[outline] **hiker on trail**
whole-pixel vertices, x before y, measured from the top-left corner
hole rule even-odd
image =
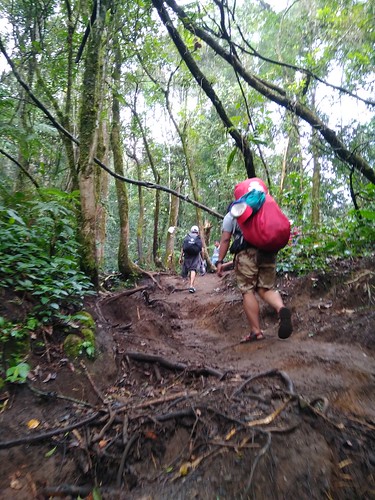
[[[219,254],[220,242],[221,241],[215,240],[214,244],[214,248],[211,260],[212,264],[216,266],[216,263],[219,258]]]
[[[182,270],[181,274],[183,278],[189,277],[190,280],[189,293],[195,293],[196,290],[194,286],[197,273],[201,266],[202,258],[201,254],[202,248],[202,242],[199,233],[199,226],[193,225],[189,233],[184,238],[179,261],[182,266]]]
[[[287,339],[292,332],[291,312],[284,304],[278,291],[274,290],[276,274],[276,262],[277,248],[281,248],[288,243],[290,232],[290,223],[288,228],[288,221],[268,192],[267,188],[261,179],[253,178],[236,185],[234,192],[236,201],[223,219],[220,245],[219,258],[216,263],[218,277],[223,276],[223,261],[228,251],[232,236],[234,240],[229,251],[234,254],[234,265],[238,288],[242,294],[244,311],[250,326],[250,332],[242,338],[240,342],[248,342],[265,339],[260,324],[259,305],[255,292],[263,300],[274,308],[278,314],[279,319],[278,338]],[[270,210],[272,220],[267,227],[266,219],[267,210]],[[268,243],[262,240],[266,234],[272,241]],[[284,226],[282,234],[276,232]],[[253,205],[249,204],[250,198]],[[276,238],[272,238],[274,232]]]

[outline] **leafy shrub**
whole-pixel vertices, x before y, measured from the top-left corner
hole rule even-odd
[[[279,252],[278,271],[285,272],[293,272],[301,274],[316,270],[327,270],[332,261],[345,258],[370,256],[374,254],[375,236],[375,212],[371,210],[357,212],[352,209],[345,218],[339,218],[324,225],[316,232],[305,226],[304,231],[295,242]]]
[[[76,230],[75,195],[71,195],[55,190],[41,192],[43,200],[28,200],[25,196],[18,194],[6,204],[0,204],[0,287],[14,290],[23,299],[28,298],[34,305],[23,325],[9,325],[1,327],[0,346],[4,352],[5,345],[14,340],[16,330],[21,343],[29,339],[31,330],[36,331],[39,327],[67,321],[70,317],[67,312],[81,308],[86,294],[94,293],[90,281],[79,269],[79,246],[76,239]],[[12,366],[16,366],[20,360],[18,355],[13,356],[9,354],[6,361]]]
[[[20,363],[18,364],[13,366],[9,368],[6,372],[6,381],[8,381],[14,383],[24,383],[30,370],[30,366],[26,363]]]

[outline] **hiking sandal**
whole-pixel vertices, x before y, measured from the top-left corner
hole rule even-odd
[[[279,325],[278,336],[281,339],[287,339],[291,335],[293,330],[291,318],[291,312],[288,308],[284,307],[282,307],[279,312],[279,317],[280,321]]]
[[[262,332],[257,333],[251,332],[251,333],[247,335],[240,340],[240,343],[246,343],[263,340],[265,339],[265,337]]]

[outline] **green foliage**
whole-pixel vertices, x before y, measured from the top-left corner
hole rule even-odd
[[[16,292],[21,303],[26,299],[33,307],[26,317],[15,323],[0,317],[0,348],[3,353],[3,362],[8,365],[7,380],[12,381],[22,378],[23,371],[12,370],[20,363],[20,357],[25,355],[31,337],[36,338],[37,332],[48,325],[69,323],[71,316],[67,312],[82,306],[84,296],[92,293],[92,287],[88,279],[79,269],[79,247],[75,239],[76,221],[73,196],[53,190],[43,192],[44,201],[32,200],[18,195],[0,206],[0,288]]]
[[[7,369],[6,374],[6,381],[13,383],[25,383],[28,374],[30,370],[30,366],[26,363],[20,363]]]
[[[82,352],[82,340],[80,336],[75,334],[70,334],[66,336],[66,337],[63,344],[64,351],[68,357],[73,358],[77,358]]]
[[[375,227],[373,223],[375,216],[375,210],[361,211],[361,215],[352,209],[346,217],[339,219],[322,226],[317,233],[305,226],[304,231],[293,243],[279,252],[278,271],[283,272],[290,272],[301,274],[316,270],[327,270],[330,266],[331,262],[343,258],[352,258],[373,255],[375,248]]]
[[[35,326],[36,322],[31,318],[23,324],[10,321],[3,317],[0,317],[0,348],[1,358],[4,363],[4,367],[0,365],[0,374],[3,375],[6,371],[6,380],[12,382],[15,377],[17,382],[21,382],[16,378],[18,377],[16,367],[22,365],[23,358],[27,355],[30,330]]]
[[[84,296],[91,288],[89,281],[79,270],[79,248],[75,238],[75,215],[72,209],[56,200],[46,201],[25,201],[23,205],[19,205],[16,209],[0,206],[0,287],[13,289],[18,292],[30,295],[38,299],[38,303],[35,307],[36,316],[43,322],[49,322],[64,305],[80,305]],[[63,198],[68,195],[61,194]]]
[[[81,345],[81,355],[84,350],[88,358],[93,358],[95,355],[95,348],[94,344],[90,341],[83,341]]]
[[[67,355],[73,358],[79,357],[84,354],[89,358],[93,358],[95,355],[95,321],[89,313],[85,311],[80,311],[66,318],[65,324],[68,328],[64,329],[68,332],[64,342],[64,349]]]

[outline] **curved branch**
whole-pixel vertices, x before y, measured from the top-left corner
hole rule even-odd
[[[4,150],[0,148],[0,153],[2,154],[17,165],[21,170],[30,180],[37,190],[41,189],[40,188],[39,184],[37,182],[25,168],[12,156]]]
[[[180,36],[164,6],[163,0],[151,0],[157,10],[160,18],[167,29],[170,36],[184,61],[192,75],[211,101],[228,132],[234,140],[237,146],[242,153],[244,158],[245,166],[248,177],[255,177],[255,170],[252,152],[250,148],[247,140],[236,128],[228,116],[219,98],[215,92],[212,86],[200,69]],[[193,29],[192,33],[195,34]]]
[[[345,145],[337,135],[334,130],[330,129],[322,120],[307,107],[300,102],[278,92],[273,90],[271,85],[261,81],[258,77],[247,71],[238,58],[233,56],[233,54],[224,48],[205,31],[191,21],[183,9],[176,4],[175,0],[166,0],[166,2],[177,15],[187,30],[199,37],[209,45],[213,51],[231,65],[234,70],[238,72],[247,84],[263,96],[292,112],[301,118],[322,135],[326,141],[332,148],[334,152],[341,160],[350,165],[363,174],[371,183],[375,184],[375,172],[365,160],[354,152],[347,149]],[[152,1],[155,5],[156,0]]]
[[[257,379],[265,377],[273,377],[277,376],[281,378],[287,387],[287,392],[291,395],[295,395],[295,391],[293,382],[287,374],[287,373],[281,370],[274,369],[269,371],[260,373],[261,374],[254,375],[245,380],[236,391],[232,394],[231,398],[236,396],[251,382]]]
[[[308,69],[291,64],[275,60],[262,55],[253,47],[247,42],[239,27],[237,26],[239,32],[241,37],[247,46],[249,47],[250,51],[247,51],[242,47],[235,43],[231,42],[236,47],[242,52],[260,59],[271,64],[290,69],[304,74],[309,77],[313,78],[326,86],[338,91],[346,94],[354,98],[363,102],[368,105],[375,106],[375,101],[363,98],[345,88],[331,84],[325,80],[321,78],[312,71]]]

